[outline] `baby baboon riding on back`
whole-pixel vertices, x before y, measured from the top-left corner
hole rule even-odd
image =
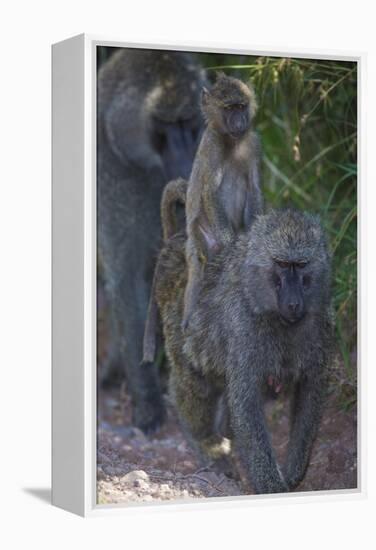
[[[207,125],[196,155],[188,185],[186,202],[187,238],[186,252],[188,267],[188,279],[184,303],[183,329],[187,328],[197,300],[207,261],[225,244],[241,231],[249,229],[254,217],[262,211],[262,199],[260,187],[259,162],[259,142],[252,125],[256,107],[256,103],[253,90],[241,81],[220,73],[215,84],[210,91],[204,88],[201,100],[201,108]],[[214,234],[214,239],[207,238],[209,234]]]

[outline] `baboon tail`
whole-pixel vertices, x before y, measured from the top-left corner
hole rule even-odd
[[[185,204],[186,197],[187,183],[182,177],[169,182],[164,189],[161,204],[161,214],[163,230],[163,238],[165,242],[172,236],[178,232],[177,203]],[[157,333],[159,318],[159,313],[157,304],[155,298],[155,285],[158,278],[158,266],[155,267],[154,275],[145,327],[143,342],[143,363],[152,363],[155,358],[157,343]]]
[[[157,343],[157,333],[159,318],[159,312],[155,297],[155,287],[157,276],[157,268],[155,269],[151,291],[146,322],[145,326],[143,342],[143,363],[152,363],[155,358]]]
[[[187,181],[182,178],[180,178],[171,181],[165,186],[161,203],[161,214],[163,230],[163,238],[165,242],[173,235],[178,232],[177,207],[177,203],[179,202],[184,205],[186,200]]]

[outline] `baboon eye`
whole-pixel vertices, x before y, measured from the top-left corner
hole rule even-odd
[[[228,104],[223,107],[227,110],[244,110],[246,106],[243,104]]]
[[[300,262],[297,262],[295,263],[296,267],[302,269],[300,268],[304,268],[307,264],[307,262],[303,262],[304,261]]]
[[[240,111],[244,110],[246,106],[243,104],[234,104],[230,106],[230,108],[236,110],[240,110]]]

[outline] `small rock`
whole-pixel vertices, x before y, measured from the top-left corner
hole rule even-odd
[[[143,489],[144,490],[149,488],[149,485],[145,480],[141,479],[137,479],[133,482],[133,486],[137,488]]]
[[[145,482],[150,480],[148,475],[145,471],[141,470],[134,470],[123,476],[122,476],[120,481],[123,483],[129,483],[133,484],[136,482],[141,482],[141,481]]]

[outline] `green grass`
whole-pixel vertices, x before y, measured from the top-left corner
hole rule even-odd
[[[327,232],[333,257],[333,302],[335,307],[337,340],[340,359],[334,382],[340,389],[344,406],[354,403],[356,399],[356,367],[354,359],[357,347],[357,70],[356,63],[337,61],[201,54],[201,61],[214,79],[216,70],[222,70],[245,81],[250,81],[255,89],[259,105],[255,124],[260,135],[263,149],[263,188],[267,204],[276,207],[292,206],[320,214],[322,221]]]

